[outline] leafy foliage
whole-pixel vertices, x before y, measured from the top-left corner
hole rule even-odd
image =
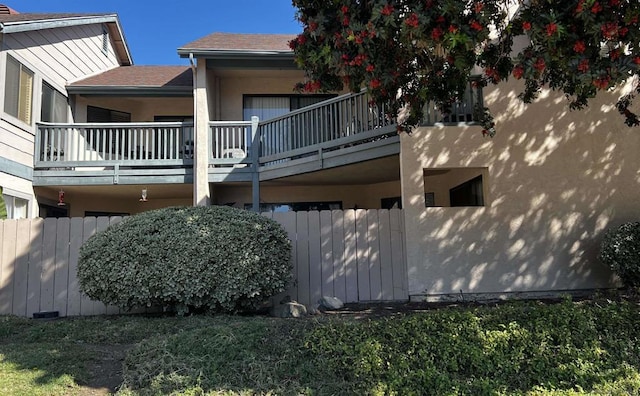
[[[636,394],[640,389],[640,346],[633,327],[640,324],[637,305],[624,303],[608,303],[604,306],[587,306],[566,301],[556,305],[529,303],[510,304],[500,307],[465,310],[448,309],[422,314],[359,323],[335,322],[317,328],[307,336],[306,344],[314,356],[320,357],[351,385],[346,394],[511,395],[536,394]]]
[[[89,239],[80,249],[78,272],[81,290],[92,298],[127,309],[136,307],[157,305],[174,308],[182,314],[192,309],[230,312],[254,308],[267,298],[283,290],[291,275],[290,260],[290,243],[282,227],[276,222],[254,213],[228,207],[174,207],[140,213],[112,226]]]
[[[511,75],[517,79],[524,79],[524,90],[520,96],[525,102],[532,102],[544,86],[566,93],[571,109],[582,109],[598,92],[615,86],[640,73],[640,3],[634,0],[534,0],[525,2],[517,0],[399,0],[336,0],[332,1],[292,0],[305,31],[289,44],[294,51],[298,65],[307,72],[308,82],[299,84],[298,89],[306,91],[328,91],[341,89],[345,85],[355,92],[367,86],[376,104],[388,104],[388,117],[396,119],[401,130],[409,130],[423,120],[423,107],[432,100],[442,112],[447,113],[453,103],[461,98],[470,82],[483,86],[500,83]],[[640,88],[636,80],[635,91],[618,102],[617,107],[629,126],[640,125],[638,117],[628,109]],[[478,107],[475,112],[484,128],[483,134],[494,135],[495,127],[489,109]],[[514,37],[528,37],[528,44],[522,49],[514,45]],[[479,66],[484,74],[476,80],[473,75]]]
[[[636,287],[640,286],[640,222],[629,222],[618,227],[608,230],[601,244],[601,248],[599,258],[602,262],[610,267],[620,278],[625,285],[631,287]]]

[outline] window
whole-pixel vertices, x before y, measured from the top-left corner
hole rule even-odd
[[[284,203],[260,203],[260,212],[279,212],[302,211],[310,211],[333,210],[342,210],[342,201],[331,201],[329,202],[306,202]],[[244,209],[248,210],[252,209],[252,204],[244,204]]]
[[[131,121],[131,114],[124,112],[103,108],[91,106],[87,106],[87,123],[127,123]],[[95,150],[101,153],[105,153],[110,152],[115,153],[117,145],[118,133],[110,133],[107,129],[97,131],[93,134],[87,136],[87,140]],[[128,147],[126,147],[126,141],[123,141],[121,147],[121,153],[128,153]]]
[[[31,124],[32,118],[32,105],[33,85],[34,73],[11,56],[7,56],[7,61],[5,85],[4,109],[5,113],[17,118],[27,124]]]
[[[263,121],[283,115],[291,111],[296,110],[334,97],[337,95],[276,95],[272,96],[260,95],[245,95],[243,102],[243,114],[244,120],[250,120],[252,116],[258,116],[261,121]]]
[[[68,106],[67,99],[64,95],[55,89],[47,83],[43,83],[42,92],[42,98],[41,121],[45,122],[62,123],[66,123],[68,120],[68,114],[67,110]]]
[[[484,194],[484,189],[488,176],[488,168],[470,168],[436,168],[423,170],[424,180],[424,201],[426,207],[464,207],[485,206],[486,198]]]
[[[9,195],[3,193],[3,196],[6,208],[7,214],[7,219],[22,219],[28,217],[28,205],[29,201],[25,199]]]
[[[467,206],[484,206],[482,176],[480,175],[451,189],[450,190],[450,206],[454,207]]]
[[[402,209],[402,204],[401,197],[391,197],[389,198],[382,198],[381,201],[381,209]]]
[[[87,123],[126,123],[131,122],[131,114],[129,113],[114,110],[103,108],[91,106],[87,106]]]

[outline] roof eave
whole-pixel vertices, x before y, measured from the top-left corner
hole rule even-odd
[[[140,96],[155,97],[160,96],[183,97],[189,97],[193,96],[193,91],[192,87],[164,87],[142,86],[92,86],[70,85],[66,87],[69,94],[76,94],[86,96]]]
[[[6,34],[56,28],[78,26],[92,24],[107,24],[114,42],[116,53],[119,59],[119,63],[124,66],[133,65],[132,57],[124,37],[123,31],[118,17],[115,13],[110,15],[86,16],[36,20],[8,22],[0,23],[0,32]]]
[[[225,50],[193,48],[179,48],[178,53],[182,58],[186,58],[192,55],[197,58],[218,59],[293,59],[295,54],[291,51],[270,51],[266,50],[262,51],[248,50]]]

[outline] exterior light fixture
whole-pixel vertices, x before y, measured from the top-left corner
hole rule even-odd
[[[57,205],[60,206],[66,206],[66,204],[64,200],[65,198],[65,192],[61,189],[58,194],[58,201]]]
[[[147,189],[146,187],[142,189],[141,194],[141,198],[138,200],[141,202],[146,202],[148,201],[147,196]]]

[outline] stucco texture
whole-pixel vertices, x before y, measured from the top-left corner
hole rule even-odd
[[[627,127],[613,105],[620,94],[604,93],[584,111],[570,111],[564,97],[547,91],[533,104],[525,105],[516,97],[522,88],[515,81],[485,90],[485,103],[496,117],[497,134],[493,139],[482,136],[480,127],[424,127],[401,137],[401,162],[403,205],[405,209],[409,292],[412,296],[423,296],[466,293],[535,292],[613,287],[617,283],[611,272],[596,259],[603,232],[609,227],[640,218],[640,130]],[[481,207],[424,207],[425,170],[460,168],[483,168],[485,205]]]

